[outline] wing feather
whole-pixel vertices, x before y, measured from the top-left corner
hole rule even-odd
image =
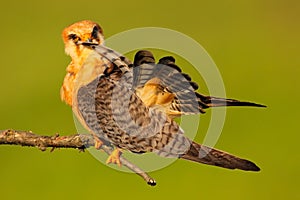
[[[244,106],[265,107],[264,105],[232,99],[222,98],[202,95],[196,91],[199,88],[197,83],[193,82],[191,78],[188,74],[183,73],[179,66],[176,65],[174,57],[168,56],[161,58],[157,64],[155,64],[155,60],[153,54],[149,51],[143,50],[136,53],[134,63],[133,73],[134,75],[134,87],[142,100],[146,102],[149,106],[162,106],[162,109],[171,117],[177,117],[183,115],[205,113],[205,109],[210,107],[227,106]],[[172,94],[173,98],[166,98],[166,101],[156,101],[157,96],[163,96],[168,97]],[[152,99],[146,98],[143,95],[150,91],[150,92],[155,94]],[[162,104],[159,102],[165,102]]]

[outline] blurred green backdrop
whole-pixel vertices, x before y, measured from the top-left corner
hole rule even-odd
[[[190,36],[203,45],[216,63],[223,77],[228,97],[250,100],[268,105],[268,109],[233,108],[228,109],[225,127],[216,147],[255,161],[263,170],[258,173],[227,170],[179,160],[167,168],[151,173],[158,182],[158,186],[151,188],[135,175],[116,171],[100,163],[88,153],[80,153],[76,150],[56,150],[52,153],[39,151],[33,148],[10,146],[0,146],[0,183],[1,199],[102,199],[106,198],[157,199],[180,199],[184,198],[203,199],[299,199],[300,156],[298,148],[299,132],[299,91],[300,59],[299,54],[300,36],[300,1],[294,0],[202,1],[193,1],[187,0],[182,2],[168,1],[103,1],[97,0],[83,1],[73,0],[57,1],[18,0],[2,2],[0,17],[1,26],[0,37],[1,48],[0,83],[1,96],[0,101],[0,129],[12,128],[22,130],[31,130],[36,133],[51,135],[57,132],[61,134],[70,134],[76,132],[70,108],[60,101],[59,90],[65,73],[65,69],[70,60],[64,53],[61,32],[63,28],[74,22],[85,19],[90,19],[100,23],[107,37],[132,28],[151,26],[169,28]],[[201,135],[195,139],[201,142]],[[203,115],[203,119],[210,117]]]

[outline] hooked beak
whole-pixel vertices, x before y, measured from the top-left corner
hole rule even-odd
[[[78,41],[79,46],[80,45],[87,46],[98,45],[97,41],[94,39],[93,35],[88,34],[84,34],[86,35],[82,36],[81,41]]]
[[[86,39],[88,40],[83,41],[79,41],[78,44],[85,46],[89,46],[98,45],[98,43],[93,42],[91,38]]]
[[[89,41],[85,41],[85,42],[78,43],[84,46],[91,46],[98,45],[98,43],[94,43]]]

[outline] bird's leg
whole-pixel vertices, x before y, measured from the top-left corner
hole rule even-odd
[[[98,150],[99,150],[103,144],[103,143],[98,137],[94,136],[94,144],[95,142],[94,147]]]
[[[121,164],[120,157],[122,153],[122,150],[118,148],[115,148],[117,149],[113,149],[115,150],[111,153],[106,161],[106,164],[112,163],[117,164],[120,168],[121,166]]]

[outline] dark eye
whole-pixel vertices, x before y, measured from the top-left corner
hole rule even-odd
[[[75,34],[74,34],[67,35],[69,36],[67,37],[75,42],[79,41],[81,39]]]
[[[92,35],[91,33],[92,38],[97,39],[98,39],[98,36],[99,28],[100,27],[96,26],[93,28]]]

